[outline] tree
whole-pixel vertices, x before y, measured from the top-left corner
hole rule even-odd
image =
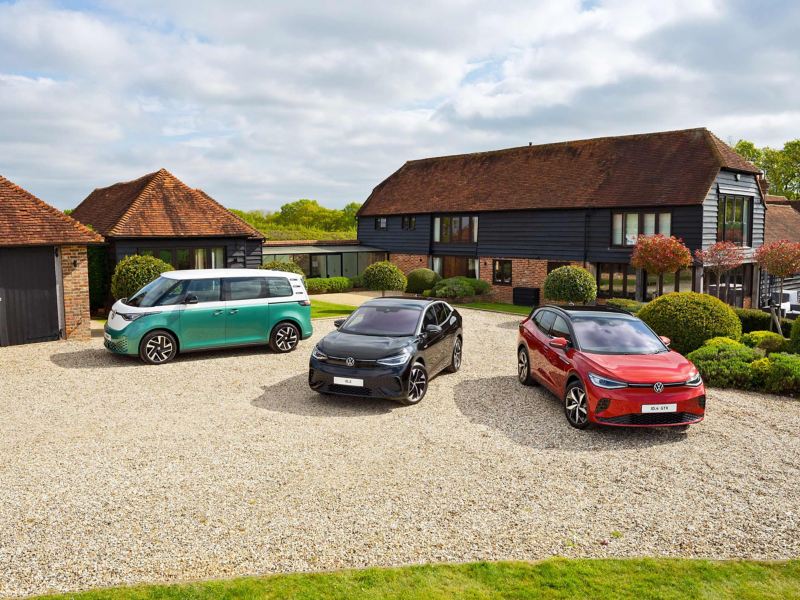
[[[782,149],[776,149],[768,147],[758,148],[752,142],[745,140],[739,140],[734,148],[738,153],[755,164],[759,169],[763,170],[769,184],[771,194],[783,195],[792,200],[800,200],[800,138],[785,143]]]
[[[667,237],[661,234],[645,236],[641,234],[638,238],[631,257],[631,265],[638,269],[643,269],[648,273],[658,275],[659,281],[659,294],[661,291],[661,277],[666,273],[674,273],[681,269],[692,265],[692,255],[688,248],[683,244],[682,240],[673,236]]]
[[[388,261],[379,261],[369,266],[364,270],[363,279],[364,284],[367,289],[375,291],[381,291],[383,297],[386,291],[404,291],[407,284],[407,279],[400,269],[395,265]]]
[[[763,245],[756,251],[756,262],[769,274],[779,278],[780,282],[779,293],[779,299],[783,298],[784,279],[800,272],[800,243],[786,240],[781,240]],[[780,321],[771,305],[771,310],[773,318],[773,324],[777,326],[777,331],[781,331]]]
[[[717,290],[719,290],[721,276],[728,271],[738,268],[743,262],[744,256],[740,247],[731,242],[723,241],[714,244],[706,250],[697,249],[695,253],[695,258],[697,262],[703,266],[705,270],[712,272],[715,276],[717,286]],[[727,289],[726,287],[725,299],[727,302]]]
[[[543,288],[545,298],[556,301],[572,303],[577,302],[587,303],[595,300],[597,295],[597,285],[594,277],[585,269],[575,266],[565,266],[554,269],[546,276]]]

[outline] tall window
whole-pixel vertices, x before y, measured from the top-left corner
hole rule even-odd
[[[623,263],[599,263],[596,270],[597,276],[598,296],[608,298],[614,297],[619,298],[634,298],[636,290],[636,271],[631,265]]]
[[[416,226],[416,216],[403,216],[401,222],[401,229],[406,230],[415,230]]]
[[[456,215],[447,215],[434,218],[434,242],[443,243],[477,243],[478,225],[478,216]]]
[[[388,221],[387,217],[376,217],[374,222],[374,226],[376,230],[388,230]]]
[[[726,241],[743,246],[750,245],[752,198],[741,196],[723,194],[718,197],[717,230],[717,241]]]
[[[612,216],[612,227],[611,246],[631,247],[635,245],[639,234],[648,235],[661,234],[667,236],[671,236],[671,212],[614,212]]]
[[[512,285],[512,260],[493,260],[493,283],[497,285]]]
[[[139,249],[137,254],[149,256],[155,256],[179,270],[194,269],[217,268],[225,268],[225,251],[224,247],[212,247],[210,248],[195,248],[191,249],[183,248],[159,249]]]

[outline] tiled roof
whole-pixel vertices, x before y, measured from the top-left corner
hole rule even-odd
[[[721,168],[756,174],[760,171],[704,128],[678,131],[611,137],[529,146],[486,152],[409,161],[375,188],[359,212],[359,216],[368,216],[407,213],[597,207],[682,205],[702,203]]]
[[[791,202],[785,196],[766,195],[767,208],[765,219],[765,244],[781,240],[787,240],[800,243],[800,202]]]
[[[55,245],[101,243],[103,238],[80,223],[39,199],[0,175],[0,246]]]
[[[107,237],[195,237],[224,236],[263,239],[263,235],[201,190],[192,189],[166,170],[162,169],[138,179],[94,190],[72,213],[75,218],[93,227]]]

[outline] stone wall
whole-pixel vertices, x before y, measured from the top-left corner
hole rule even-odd
[[[403,273],[407,275],[412,270],[420,268],[429,268],[429,255],[407,254],[391,253],[389,256],[389,260],[403,271]]]
[[[60,251],[60,257],[63,287],[63,294],[65,329],[65,338],[75,340],[87,340],[91,338],[88,271],[88,262],[86,246],[61,246]]]
[[[480,257],[479,277],[493,286],[491,291],[494,301],[510,303],[513,301],[513,287],[532,287],[542,289],[547,272],[547,260],[495,257]],[[492,285],[493,260],[512,260],[512,283],[508,285]]]

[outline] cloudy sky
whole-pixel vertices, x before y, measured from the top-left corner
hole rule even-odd
[[[47,1],[0,1],[0,173],[62,209],[77,205],[92,189],[165,168],[231,207],[273,209],[298,198],[314,198],[331,207],[365,199],[371,189],[408,159],[596,136],[707,126],[725,140],[750,139],[761,145],[777,145],[800,136],[800,2],[697,0],[578,1],[562,0],[403,2],[177,0]]]

